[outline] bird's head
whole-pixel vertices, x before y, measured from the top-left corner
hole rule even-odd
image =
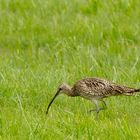
[[[59,91],[59,94],[65,94],[69,96],[70,96],[70,93],[71,87],[65,83],[64,83],[59,86],[57,91]]]
[[[49,109],[54,100],[57,96],[61,94],[65,94],[69,96],[71,96],[71,87],[68,85],[64,83],[62,84],[61,84],[58,88],[56,93],[50,102],[47,109],[46,114],[48,114]]]

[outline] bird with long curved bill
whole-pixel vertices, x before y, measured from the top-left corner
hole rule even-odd
[[[66,84],[63,84],[59,86],[57,91],[55,95],[52,99],[48,106],[46,113],[47,115],[49,110],[49,109],[51,105],[57,96],[61,94],[62,93],[67,95],[73,97],[79,96],[89,100],[93,102],[95,102],[94,103],[96,107],[95,109],[91,109],[90,112],[92,111],[96,111],[97,113],[97,114],[102,110],[106,109],[106,103],[103,99],[111,96],[115,96],[122,95],[131,96],[135,95],[135,92],[140,92],[140,89],[137,89],[122,85],[116,84],[112,82],[103,79],[95,78],[86,78],[81,80],[80,80],[75,83],[73,87],[70,86]],[[98,102],[99,101],[101,101],[103,103],[103,107],[99,107]]]

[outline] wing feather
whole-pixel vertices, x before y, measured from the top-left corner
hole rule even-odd
[[[96,78],[87,78],[83,79],[79,81],[74,85],[73,90],[75,90],[76,93],[82,95],[80,96],[91,98],[89,97],[98,96],[107,97],[111,95],[120,95],[125,93],[129,94],[128,93],[132,94],[135,90],[136,89],[125,86],[120,85],[112,83],[112,82],[102,79]]]

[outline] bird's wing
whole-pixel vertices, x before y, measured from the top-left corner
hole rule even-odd
[[[88,95],[86,94],[93,96],[93,95],[96,96],[103,96],[118,95],[125,93],[133,93],[135,89],[127,87],[128,86],[123,86],[115,84],[109,81],[103,79],[93,78],[88,78],[81,80],[81,82],[79,90],[81,87],[81,91],[79,91],[85,95]]]

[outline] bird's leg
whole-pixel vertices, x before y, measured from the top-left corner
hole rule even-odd
[[[96,108],[96,109],[89,110],[91,111],[89,112],[96,111],[98,114],[99,112],[99,111],[107,109],[107,106],[105,101],[103,100],[98,100],[101,101],[103,103],[104,107],[100,108],[98,105],[98,104],[97,100],[93,100],[94,104],[95,102]]]
[[[98,105],[98,104],[97,100],[93,100],[94,104],[95,102],[96,109],[91,109],[90,112],[95,111],[97,112],[97,115],[99,113],[100,109]]]
[[[95,102],[96,109],[89,110],[91,111],[89,112],[96,111],[96,118],[98,121],[98,114],[100,110],[99,106],[98,105],[98,101],[97,100],[93,100],[94,104]]]
[[[100,110],[104,110],[107,109],[107,105],[105,101],[103,100],[99,100],[103,103],[103,107],[101,108],[100,109]]]

